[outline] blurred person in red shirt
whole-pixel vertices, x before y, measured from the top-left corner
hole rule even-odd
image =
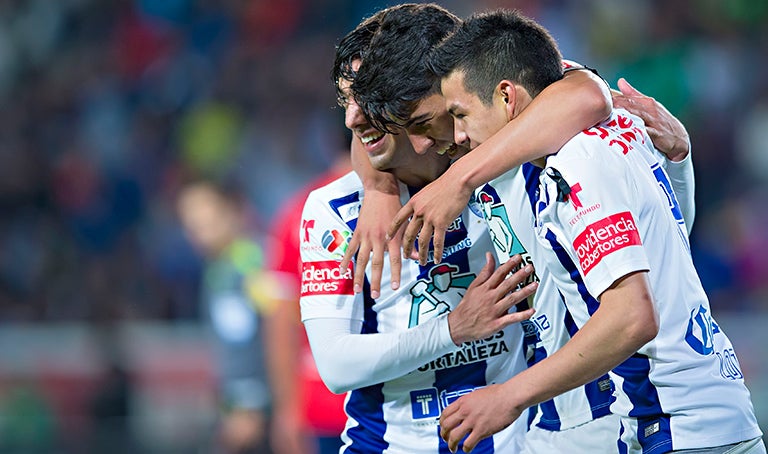
[[[324,185],[351,171],[350,154],[348,149],[340,148],[334,163],[320,176],[300,190],[287,201],[274,219],[270,232],[271,237],[267,247],[267,267],[272,273],[276,311],[271,332],[274,336],[270,341],[271,368],[275,408],[272,431],[272,445],[275,452],[281,454],[337,454],[342,444],[340,437],[347,419],[343,409],[345,396],[331,393],[321,379],[316,367],[300,317],[299,306],[301,275],[300,242],[301,216],[305,200],[311,190]]]

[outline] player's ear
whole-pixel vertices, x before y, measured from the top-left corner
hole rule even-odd
[[[511,81],[507,80],[503,80],[497,84],[496,90],[497,94],[501,97],[501,101],[505,104],[505,108],[508,116],[511,120],[514,109],[516,92],[515,85]]]

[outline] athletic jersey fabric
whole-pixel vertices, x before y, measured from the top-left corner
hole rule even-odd
[[[508,172],[478,189],[470,203],[473,210],[483,214],[488,226],[493,244],[501,262],[516,254],[522,254],[524,262],[533,264],[536,269],[534,279],[539,280],[539,287],[529,303],[537,310],[530,320],[522,322],[525,335],[525,351],[528,365],[532,365],[542,360],[564,345],[577,330],[576,326],[548,269],[536,260],[538,243],[535,238],[532,202],[538,183],[541,169],[530,164],[525,164]],[[606,375],[591,383],[563,394],[538,406],[538,412],[532,410],[528,422],[544,430],[559,431],[580,425],[610,413],[609,407],[612,399],[613,385],[609,377]]]
[[[542,254],[535,249],[540,247],[534,233],[534,215],[533,210],[541,169],[529,163],[508,172],[477,190],[470,204],[474,211],[482,212],[488,224],[494,248],[501,261],[519,252],[527,263],[537,263],[533,257]],[[523,323],[525,334],[526,355],[529,366],[538,362],[555,352],[576,333],[578,328],[546,266],[541,265],[536,268],[535,279],[539,279],[539,287],[531,302],[537,311],[533,318]],[[530,414],[531,424],[546,430],[563,430],[580,425],[607,414],[612,394],[612,385],[607,375],[594,382],[563,394],[538,406],[538,412]],[[672,177],[672,185],[680,198],[687,227],[692,224],[694,215],[693,192],[694,188],[693,173],[690,155],[683,161],[675,163],[666,160],[662,154],[654,149],[653,153],[661,160]]]
[[[672,450],[719,446],[761,436],[739,364],[730,341],[713,318],[708,301],[691,259],[685,222],[667,174],[653,155],[653,149],[642,120],[618,108],[608,120],[577,135],[554,156],[550,156],[540,176],[540,186],[536,203],[536,235],[543,252],[543,264],[551,271],[576,326],[581,328],[598,308],[597,297],[618,279],[632,272],[647,271],[660,321],[659,335],[611,372],[618,392],[611,411],[629,420],[643,453],[655,454]]]
[[[388,270],[383,273],[380,298],[372,300],[367,281],[363,293],[354,294],[352,288],[352,270],[341,274],[337,260],[356,224],[363,195],[361,181],[353,172],[325,187],[312,192],[305,206],[301,231],[303,264],[301,310],[321,375],[331,388],[338,391],[351,386],[345,409],[349,418],[343,436],[345,453],[448,453],[447,445],[440,439],[438,421],[442,409],[462,395],[489,384],[504,382],[525,367],[522,351],[522,331],[519,324],[512,325],[486,339],[457,346],[451,342],[446,316],[459,302],[473,279],[485,263],[485,254],[491,247],[487,230],[481,218],[466,209],[448,230],[442,264],[421,267],[415,260],[403,260],[400,289],[391,291]],[[525,430],[525,421],[520,421],[480,443],[474,452],[483,453],[519,452],[519,445]],[[329,326],[336,326],[339,318],[358,330],[347,329],[347,334],[364,334],[333,345],[333,353],[324,352],[329,346],[318,340],[332,337],[318,335],[317,325],[331,319]]]
[[[534,207],[541,169],[529,163],[511,170],[476,190],[470,205],[474,211],[481,212],[487,222],[495,250],[501,261],[515,254],[521,254],[525,262],[534,264],[539,287],[530,304],[537,309],[533,318],[523,323],[525,334],[526,357],[529,365],[537,363],[553,353],[565,344],[579,329],[573,318],[546,266],[540,265],[533,259],[541,254],[535,249],[540,247],[534,233]],[[605,375],[591,383],[563,394],[532,409],[529,416],[529,423],[544,430],[559,431],[578,426],[609,413],[609,405],[612,400],[613,386],[609,376]],[[683,213],[689,227],[692,223],[695,211],[694,204],[694,179],[690,155],[680,163],[669,162],[658,150],[653,149],[654,155],[659,157],[670,172],[674,189],[681,195]],[[564,69],[584,68],[580,64],[564,59]]]

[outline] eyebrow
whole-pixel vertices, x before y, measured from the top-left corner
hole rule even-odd
[[[403,126],[404,128],[408,128],[409,127],[416,123],[419,123],[424,122],[431,119],[432,117],[431,113],[426,113],[417,117],[409,119]]]

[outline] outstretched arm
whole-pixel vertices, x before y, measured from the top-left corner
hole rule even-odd
[[[388,242],[385,238],[390,221],[401,208],[399,188],[398,182],[392,174],[375,170],[371,165],[359,138],[353,137],[351,148],[353,168],[364,183],[365,194],[355,230],[341,264],[344,270],[357,254],[354,282],[354,293],[359,293],[362,289],[367,262],[371,259],[370,285],[373,298],[379,298],[384,260],[384,249],[388,250],[391,269],[391,289],[396,290],[399,286],[400,274],[402,261],[401,256],[401,244],[398,237]]]
[[[322,379],[332,392],[339,393],[403,376],[430,361],[453,350],[463,342],[485,338],[511,324],[530,318],[534,310],[508,313],[513,306],[533,294],[538,286],[534,283],[513,291],[533,271],[530,265],[506,278],[522,262],[519,256],[514,257],[494,271],[495,263],[489,252],[488,262],[470,286],[458,306],[446,316],[437,317],[406,331],[368,334],[359,334],[362,324],[360,320],[336,318],[318,318],[305,321],[305,326],[315,360]]]
[[[469,452],[481,440],[499,431],[513,422],[525,409],[597,378],[614,368],[655,337],[658,331],[658,321],[646,272],[636,272],[620,279],[601,295],[599,308],[578,333],[559,350],[552,355],[500,385],[492,385],[463,396],[444,410],[440,419],[441,436],[447,443],[452,452],[456,452],[459,442],[467,436],[463,446],[464,452]]]
[[[612,107],[608,85],[591,71],[577,70],[566,73],[563,79],[552,84],[540,93],[526,109],[497,133],[475,150],[459,159],[438,179],[421,190],[400,210],[390,225],[387,234],[393,237],[410,218],[402,239],[405,257],[410,256],[417,236],[420,244],[428,244],[434,232],[434,255],[436,263],[441,260],[444,243],[444,232],[466,205],[475,189],[508,171],[526,162],[546,156],[556,151],[579,132],[607,118]],[[420,263],[425,264],[427,260],[427,247],[419,251]]]

